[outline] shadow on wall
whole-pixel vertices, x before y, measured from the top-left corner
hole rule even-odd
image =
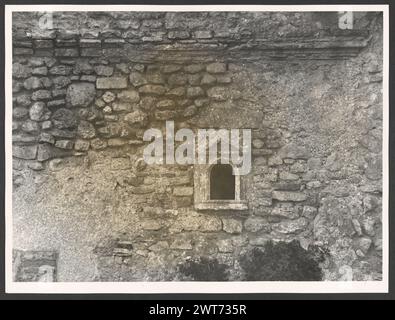
[[[239,258],[239,263],[242,269],[242,275],[240,280],[245,281],[323,281],[323,273],[320,267],[320,263],[324,262],[329,256],[329,252],[324,248],[316,246],[309,246],[308,250],[303,249],[297,240],[287,243],[282,241],[275,243],[268,241],[262,249],[254,248],[247,252]],[[179,266],[179,272],[188,279],[199,281],[227,281],[231,272],[227,265],[219,263],[217,259],[203,257],[199,257],[185,262]]]

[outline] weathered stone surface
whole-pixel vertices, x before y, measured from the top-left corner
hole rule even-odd
[[[300,179],[299,178],[299,176],[295,174],[288,172],[280,172],[279,177],[282,180],[288,180],[292,181]]]
[[[53,113],[52,118],[52,122],[55,128],[61,129],[72,128],[77,126],[77,119],[75,114],[72,110],[64,108],[60,108]]]
[[[139,92],[145,94],[162,95],[164,94],[166,90],[164,86],[160,85],[143,85],[143,86],[139,88]]]
[[[38,121],[48,120],[48,119],[50,115],[48,111],[47,113],[46,107],[44,102],[35,102],[31,107],[29,111],[29,115],[31,120]]]
[[[189,32],[181,30],[182,31],[170,31],[168,34],[168,38],[171,39],[177,40],[180,39],[188,39],[190,36]]]
[[[123,89],[127,87],[127,78],[121,77],[107,77],[105,78],[98,78],[96,81],[96,85],[97,89]]]
[[[289,219],[294,219],[298,217],[299,217],[298,210],[292,203],[280,203],[274,207],[270,215],[282,217]]]
[[[91,145],[92,149],[97,150],[101,150],[107,147],[107,142],[104,140],[97,138],[96,138],[91,141]]]
[[[24,94],[16,97],[16,101],[19,106],[23,106],[24,107],[30,106],[31,100],[31,99],[30,95]]]
[[[190,239],[183,239],[179,238],[175,240],[174,241],[170,246],[171,249],[184,250],[192,250],[193,248],[192,244]]]
[[[227,239],[222,239],[224,240],[219,240],[217,243],[218,251],[222,253],[230,253],[234,251],[234,247],[232,241],[233,240]]]
[[[357,238],[355,245],[357,249],[362,250],[360,251],[364,254],[362,255],[366,255],[371,246],[372,242],[372,241],[370,238],[366,237],[362,237],[358,239]]]
[[[209,39],[213,37],[211,31],[207,30],[199,30],[194,32],[194,37],[198,39]]]
[[[213,87],[207,90],[207,95],[211,98],[216,101],[223,101],[227,100],[230,96],[230,92],[229,92],[228,88],[222,87]]]
[[[263,229],[268,226],[268,223],[266,219],[259,217],[249,217],[244,223],[244,229],[250,232],[257,232]]]
[[[185,85],[188,81],[188,79],[186,75],[181,73],[174,73],[176,74],[171,74],[168,79],[168,84],[172,86],[174,86]]]
[[[78,127],[77,131],[79,136],[84,139],[91,139],[95,137],[96,136],[96,132],[95,128],[90,122],[81,120],[78,126]]]
[[[50,134],[46,132],[43,132],[40,134],[39,141],[40,142],[48,143],[54,145],[55,143],[55,138]]]
[[[204,90],[200,87],[191,87],[187,88],[187,96],[191,98],[195,98],[198,97],[203,96],[205,95]]]
[[[40,161],[44,161],[55,158],[59,158],[71,155],[70,151],[68,150],[63,150],[55,147],[49,144],[39,144],[37,154],[37,160]]]
[[[90,143],[89,141],[81,140],[82,139],[77,139],[74,144],[74,149],[77,151],[87,151],[89,149]]]
[[[22,131],[29,133],[34,134],[38,133],[40,130],[40,126],[37,122],[29,120],[26,120],[22,125],[21,127]]]
[[[208,85],[212,84],[216,82],[216,78],[213,76],[209,74],[205,74],[202,78],[200,82],[201,85]]]
[[[94,69],[97,75],[100,76],[107,76],[107,77],[112,75],[115,68],[108,66],[98,65],[100,66],[95,66]]]
[[[192,196],[193,194],[193,188],[191,187],[175,187],[173,191],[173,194],[176,196]]]
[[[29,114],[29,110],[25,108],[19,107],[14,107],[13,110],[13,118],[18,119],[23,118]]]
[[[57,140],[55,144],[55,147],[62,149],[66,149],[69,150],[73,149],[74,143],[73,141],[67,140]]]
[[[12,68],[12,73],[14,78],[26,78],[31,75],[32,70],[29,66],[23,65],[20,63],[13,63]]]
[[[144,126],[146,124],[147,120],[147,114],[141,111],[137,110],[137,111],[132,112],[125,115],[125,121],[131,125],[133,126],[134,125]]]
[[[162,100],[157,103],[156,106],[159,109],[173,109],[177,106],[176,105],[175,101],[167,99],[166,100]]]
[[[305,230],[308,224],[308,220],[306,218],[302,217],[300,218],[295,220],[285,221],[272,225],[273,231],[284,234],[292,234],[301,232]]]
[[[297,202],[306,200],[308,198],[307,197],[304,193],[298,192],[277,191],[273,191],[272,195],[274,200],[275,199],[281,201],[293,201]]]
[[[133,90],[128,90],[124,91],[120,91],[122,92],[118,93],[117,98],[122,101],[126,101],[128,102],[135,103],[139,102],[140,98],[139,94],[137,91]]]
[[[90,83],[73,83],[68,87],[66,95],[66,101],[73,107],[86,107],[90,105],[93,101],[95,97],[96,93],[94,84]]]
[[[239,220],[234,219],[230,218],[222,218],[223,228],[224,231],[228,233],[235,234],[239,234],[241,233],[243,229],[243,225],[241,221]]]
[[[194,116],[197,112],[198,111],[196,106],[193,105],[188,107],[184,110],[183,115],[185,117],[189,117]]]
[[[188,210],[184,213],[178,216],[174,223],[169,230],[172,232],[194,231],[209,232],[213,232],[222,230],[222,225],[221,220],[217,217],[210,215],[199,214],[196,212]]]
[[[40,79],[37,77],[31,77],[27,79],[26,79],[23,84],[25,89],[28,90],[34,90],[44,88],[44,86]]]
[[[103,94],[102,98],[104,102],[109,103],[113,102],[115,100],[116,96],[113,92],[109,91],[107,91]]]
[[[145,230],[154,230],[152,231],[158,230],[162,228],[162,226],[158,221],[154,220],[146,220],[141,222],[141,228]]]
[[[208,73],[222,73],[226,72],[226,65],[225,63],[221,63],[217,62],[215,63],[209,64],[206,69]]]
[[[302,159],[307,159],[310,157],[310,153],[307,149],[307,148],[303,146],[299,146],[295,144],[290,144],[285,146],[279,150],[278,154],[281,158]]]
[[[313,220],[316,215],[318,211],[318,209],[314,207],[310,206],[304,206],[303,208],[302,215],[308,219]]]
[[[137,72],[132,72],[129,76],[129,80],[131,84],[135,87],[138,87],[147,84],[147,80],[145,78],[141,73]]]
[[[13,157],[14,157],[27,160],[35,159],[37,154],[37,146],[18,146],[14,145],[12,148],[12,153]]]
[[[48,100],[52,98],[52,96],[51,91],[45,90],[36,90],[38,91],[34,91],[31,98],[32,98],[33,101],[44,100]]]
[[[188,65],[184,67],[184,71],[188,73],[197,73],[204,70],[205,69],[204,65],[200,64],[191,64],[193,65]]]

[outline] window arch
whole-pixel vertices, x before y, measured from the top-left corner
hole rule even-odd
[[[248,210],[248,206],[247,201],[242,198],[244,198],[241,185],[241,176],[237,174],[233,175],[234,169],[231,164],[225,164],[215,163],[213,164],[195,164],[194,169],[194,205],[196,210]]]
[[[235,200],[235,177],[233,174],[233,167],[229,164],[216,164],[211,167],[209,181],[210,185],[209,190],[210,188],[210,200]]]

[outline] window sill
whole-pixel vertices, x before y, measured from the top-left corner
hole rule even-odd
[[[210,200],[203,202],[199,203],[195,203],[195,209],[198,210],[212,210],[216,211],[223,210],[237,210],[239,211],[244,210],[248,210],[248,208],[247,201],[233,200]]]

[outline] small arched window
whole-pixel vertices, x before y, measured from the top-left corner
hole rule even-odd
[[[215,164],[210,171],[210,200],[235,200],[235,177],[233,174],[233,167],[229,164]]]

